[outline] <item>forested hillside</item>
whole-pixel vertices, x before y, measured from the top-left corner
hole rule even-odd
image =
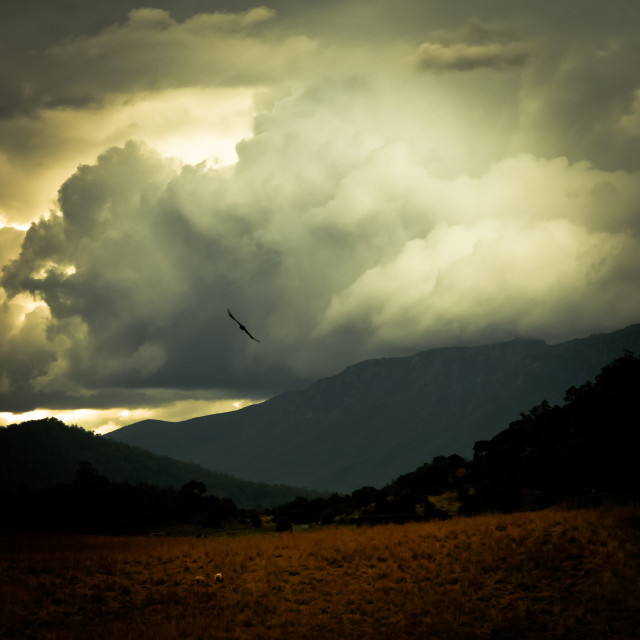
[[[473,460],[468,460],[458,455],[438,456],[411,472],[402,475],[382,488],[363,487],[346,496],[335,494],[327,499],[319,498],[312,500],[301,498],[273,509],[274,516],[296,523],[331,520],[339,514],[365,516],[369,522],[443,517],[443,511],[468,515],[489,512],[509,512],[543,508],[560,503],[589,505],[610,502],[632,502],[640,499],[640,423],[638,419],[638,391],[640,387],[640,357],[629,352],[604,367],[595,380],[566,390],[563,404],[552,405],[545,401],[526,412],[490,440],[476,442]]]
[[[240,507],[249,507],[275,505],[302,495],[318,495],[299,488],[276,486],[242,480],[196,465],[153,454],[145,450],[96,435],[77,426],[68,426],[53,417],[0,428],[0,490],[13,491],[20,487],[36,490],[51,488],[61,482],[73,482],[79,463],[88,462],[103,476],[114,482],[144,483],[157,486],[178,489],[190,481],[202,482],[206,487],[207,492],[220,498],[230,498]]]
[[[464,511],[492,510],[509,511],[525,508],[542,507],[564,501],[592,501],[607,497],[625,501],[640,498],[640,422],[638,418],[638,392],[640,388],[640,357],[628,353],[604,368],[594,381],[566,390],[564,406],[554,405],[544,402],[525,413],[516,421],[489,441],[476,442],[467,491],[461,493]]]

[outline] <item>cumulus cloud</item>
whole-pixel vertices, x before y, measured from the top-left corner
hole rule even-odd
[[[258,119],[254,136],[238,146],[239,164],[224,168],[182,165],[134,142],[105,152],[95,165],[81,167],[59,190],[60,213],[35,223],[26,234],[20,256],[4,269],[2,284],[10,296],[30,293],[45,303],[51,319],[39,316],[41,362],[29,381],[35,393],[63,394],[69,388],[98,396],[103,389],[218,389],[221,394],[261,397],[363,358],[459,341],[477,341],[525,334],[562,339],[581,329],[614,328],[636,319],[635,284],[640,266],[637,236],[638,174],[600,171],[585,163],[571,164],[565,159],[541,160],[526,154],[499,162],[479,177],[445,177],[432,174],[409,142],[389,142],[366,131],[351,109],[326,114],[317,88],[280,101]],[[247,341],[226,316],[229,306],[262,341]]]
[[[30,222],[56,206],[55,197],[60,186],[76,169],[78,165],[92,163],[105,149],[115,145],[122,145],[132,138],[144,140],[166,155],[175,155],[194,164],[206,160],[219,164],[230,164],[236,161],[235,145],[237,141],[250,134],[253,111],[253,92],[245,88],[225,89],[201,89],[186,88],[146,94],[133,94],[124,99],[113,99],[99,108],[84,109],[46,109],[35,119],[24,117],[0,122],[0,136],[5,154],[0,156],[0,221],[23,225]]]
[[[540,8],[516,3],[499,17],[485,3],[469,3],[463,12],[408,3],[413,20],[381,3],[331,3],[313,8],[314,26],[304,24],[304,11],[281,1],[277,10],[240,7],[236,13],[177,15],[166,5],[136,11],[39,48],[42,69],[30,75],[38,117],[6,120],[0,184],[20,184],[0,202],[6,211],[29,208],[25,175],[36,185],[40,163],[57,168],[46,184],[62,184],[47,213],[25,231],[0,227],[1,278],[0,321],[8,339],[0,344],[0,409],[22,411],[39,406],[77,408],[150,407],[193,398],[203,403],[230,398],[261,398],[334,372],[358,360],[448,344],[477,343],[523,335],[561,340],[638,321],[640,171],[637,150],[638,81],[628,63],[638,55],[621,18],[602,17],[591,3],[574,26],[560,15],[548,26]],[[212,153],[237,141],[232,162],[194,162],[171,151],[199,134]],[[228,306],[262,342],[249,341],[226,316]]]

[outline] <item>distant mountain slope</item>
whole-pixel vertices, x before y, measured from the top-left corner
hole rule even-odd
[[[350,491],[365,485],[381,486],[438,455],[470,455],[475,441],[492,437],[527,409],[545,399],[553,403],[561,401],[565,390],[595,377],[602,367],[629,350],[640,353],[640,325],[632,325],[622,330],[549,346],[542,340],[518,340],[485,346],[440,348],[421,352],[409,357],[368,360],[349,367],[339,374],[316,382],[304,390],[283,393],[263,403],[229,413],[201,417],[181,422],[143,421],[112,432],[107,437],[256,481],[292,484],[321,490]]]
[[[283,486],[274,486],[242,480],[192,464],[151,453],[145,450],[99,436],[78,427],[69,427],[58,420],[50,418],[0,428],[0,490],[12,491],[21,486],[36,490],[53,487],[61,482],[72,482],[80,461],[90,462],[98,472],[114,482],[145,483],[158,486],[179,488],[192,480],[202,482],[209,492],[221,498],[231,498],[238,507],[249,508],[260,505],[273,506],[307,493],[302,489]]]

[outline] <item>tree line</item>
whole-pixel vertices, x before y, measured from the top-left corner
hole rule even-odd
[[[112,482],[100,473],[88,462],[82,462],[78,465],[73,482],[61,483],[52,488],[33,490],[23,485],[15,492],[5,492],[2,500],[4,515],[1,526],[4,531],[22,531],[57,533],[88,533],[129,534],[146,533],[158,528],[178,524],[186,524],[209,528],[220,527],[225,521],[238,515],[239,511],[232,499],[206,495],[206,486],[200,481],[189,481],[179,489],[168,487],[163,488],[145,483]]]

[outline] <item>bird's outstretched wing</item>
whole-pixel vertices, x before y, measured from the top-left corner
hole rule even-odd
[[[257,342],[261,342],[256,338],[248,331],[244,325],[243,325],[234,317],[229,308],[226,310],[228,311],[228,315],[238,324],[240,329],[246,333],[250,338]]]
[[[250,338],[257,342],[259,342],[261,341],[256,338],[243,326],[242,329]]]

